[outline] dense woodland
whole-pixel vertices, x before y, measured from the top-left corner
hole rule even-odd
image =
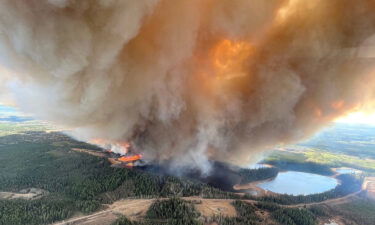
[[[312,162],[305,162],[307,161],[300,162],[292,160],[288,161],[270,160],[266,161],[263,162],[274,166],[280,169],[281,170],[288,170],[304,172],[308,172],[322,175],[329,176],[334,175],[334,173],[330,167],[328,166]]]
[[[222,225],[263,225],[267,222],[262,218],[255,212],[259,211],[268,212],[274,223],[284,225],[317,225],[317,214],[315,214],[316,209],[309,209],[287,208],[279,206],[273,203],[265,203],[261,202],[256,205],[239,200],[237,200],[232,203],[237,212],[237,217],[228,217],[216,216],[205,222],[216,222]],[[136,221],[138,222],[131,221],[124,217],[119,218],[113,225],[181,225],[199,225],[204,223],[198,221],[199,214],[194,208],[194,204],[188,202],[180,199],[172,198],[168,200],[157,201],[148,209],[146,218],[142,221]]]
[[[136,198],[147,198],[181,196],[189,196],[196,195],[209,198],[237,198],[235,194],[222,191],[200,182],[168,176],[156,175],[141,171],[122,168],[112,168],[106,159],[72,151],[71,148],[84,148],[95,149],[95,146],[73,140],[66,136],[59,133],[29,132],[25,134],[0,137],[0,191],[18,192],[23,189],[30,188],[41,188],[49,193],[37,200],[1,200],[0,224],[46,224],[69,217],[78,211],[85,213],[89,213],[99,209],[103,203],[110,203],[121,198],[131,197]]]
[[[146,214],[146,217],[143,221],[133,222],[124,217],[120,217],[113,225],[202,225],[204,224],[198,221],[199,214],[194,207],[192,203],[183,200],[178,198],[171,198],[167,200],[158,200],[151,205]]]
[[[253,225],[262,224],[262,220],[256,213],[257,208],[254,205],[246,203],[242,201],[238,200],[237,200],[232,203],[235,208],[237,212],[237,216],[235,217],[226,217],[218,216],[211,219],[212,222],[217,222],[221,225]]]
[[[293,208],[283,207],[274,203],[266,202],[258,202],[256,205],[257,208],[269,212],[274,220],[280,224],[291,225],[313,225],[317,224],[317,218],[323,214],[323,213],[320,207],[312,207],[307,209],[305,208]]]
[[[305,209],[293,208],[285,208],[272,212],[272,216],[275,220],[281,224],[286,225],[313,225],[317,224],[315,220],[314,216],[312,213]]]
[[[268,212],[270,216],[276,224],[287,225],[317,225],[317,216],[313,212],[308,209],[290,208],[282,207],[274,203],[260,202],[256,205],[237,200],[232,203],[235,207],[238,214],[238,216],[234,218],[222,217],[214,218],[214,221],[218,222],[222,225],[262,225],[267,223],[263,219],[256,214],[256,211],[264,212]]]
[[[150,209],[144,221],[135,223],[122,218],[115,223],[119,224],[148,225],[156,224],[200,224],[197,219],[199,215],[194,209],[193,204],[182,200],[175,197],[196,196],[207,198],[251,199],[255,197],[247,195],[241,197],[236,194],[220,190],[198,181],[151,173],[134,169],[113,168],[106,159],[72,151],[71,148],[77,148],[100,149],[85,143],[79,142],[59,133],[29,132],[25,134],[0,137],[0,191],[17,192],[29,188],[39,188],[45,190],[46,194],[37,200],[0,200],[0,225],[19,224],[47,224],[67,218],[78,212],[89,213],[101,209],[103,204],[111,203],[122,198],[146,198],[173,197],[167,201],[157,201]],[[331,191],[320,194],[305,196],[298,196],[282,195],[275,197],[264,197],[255,199],[269,202],[253,205],[238,200],[233,203],[238,213],[238,217],[232,218],[213,218],[223,225],[256,224],[263,224],[261,220],[254,211],[261,210],[268,211],[274,220],[282,224],[296,224],[307,225],[314,224],[315,218],[319,213],[319,209],[293,209],[285,208],[273,203],[284,204],[308,203],[342,196],[357,191],[360,187],[362,181],[348,175],[341,175],[339,178],[342,182],[338,187]],[[275,176],[278,170],[265,168],[256,170],[241,170],[239,174],[243,180],[252,181]]]
[[[75,202],[69,199],[54,197],[50,197],[37,200],[27,201],[29,200],[0,200],[0,225],[21,224],[44,224],[48,222],[56,221],[64,219],[73,215],[74,212],[79,210],[81,208],[75,205]],[[95,208],[99,207],[96,204]]]
[[[201,223],[197,219],[200,215],[195,209],[192,204],[180,199],[176,198],[172,198],[168,200],[157,201],[152,204],[148,210],[146,215],[146,219],[153,221],[161,221],[167,224],[174,225],[196,225]]]
[[[375,201],[363,197],[353,201],[345,203],[345,204],[337,206],[336,208],[332,209],[329,210],[329,215],[336,215],[344,218],[348,220],[348,224],[372,225],[374,225],[375,217]]]
[[[242,184],[257,181],[273,178],[275,178],[277,175],[279,171],[279,169],[277,168],[261,168],[257,169],[241,169],[239,170],[239,174],[241,177],[241,182]]]

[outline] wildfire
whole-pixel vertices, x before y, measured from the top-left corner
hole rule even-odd
[[[103,148],[107,150],[105,151],[117,153],[123,155],[127,154],[131,146],[129,142],[123,141],[115,141],[98,138],[88,141],[91,143],[98,146]]]
[[[89,142],[96,145],[97,145],[103,148],[104,148],[106,153],[109,154],[110,158],[108,158],[111,164],[116,165],[118,165],[130,168],[134,166],[139,165],[140,161],[142,161],[143,155],[138,153],[130,143],[126,141],[114,141],[102,139],[97,138],[99,139],[93,139]],[[112,153],[116,153],[117,154],[112,154]]]
[[[118,158],[119,161],[124,162],[131,162],[135,161],[140,160],[142,159],[142,155],[141,154],[138,154],[130,156],[125,156]]]

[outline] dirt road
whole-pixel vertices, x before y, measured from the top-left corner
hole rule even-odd
[[[352,194],[347,195],[343,197],[331,199],[325,200],[326,201],[308,203],[304,204],[286,205],[284,205],[282,206],[294,208],[298,208],[306,206],[306,207],[310,206],[327,204],[332,205],[336,205],[345,203],[351,200],[351,198],[353,198],[355,197],[363,191],[361,189],[360,191],[352,193]]]
[[[126,199],[117,201],[110,205],[108,205],[106,209],[89,215],[73,217],[73,218],[56,223],[53,225],[109,225],[115,221],[119,216],[123,215],[132,220],[137,220],[143,218],[151,204],[158,199]],[[194,203],[196,208],[203,216],[210,217],[217,215],[229,216],[233,217],[236,216],[236,212],[235,208],[231,204],[233,200],[229,199],[203,199],[199,197],[185,197],[184,200],[190,201]]]
[[[74,217],[70,219],[53,224],[56,225],[109,225],[115,221],[119,216],[123,215],[132,220],[138,220],[144,217],[148,209],[153,202],[158,199],[125,199],[117,201],[110,205],[108,205],[106,209],[89,215]],[[193,202],[197,210],[205,217],[211,217],[215,215],[220,215],[233,217],[236,216],[236,210],[231,204],[235,199],[204,199],[200,197],[185,197],[181,199]],[[326,201],[305,204],[287,205],[282,205],[285,207],[289,207],[298,208],[306,206],[320,205],[324,204],[333,205],[341,204],[349,201],[357,196],[362,191],[359,191],[340,198],[326,200]],[[258,201],[252,200],[245,200],[243,201],[255,204]]]
[[[110,205],[107,205],[106,209],[89,215],[83,216],[73,217],[73,218],[56,223],[53,225],[71,225],[75,224],[86,225],[108,225],[114,222],[119,216],[123,215],[131,219],[138,219],[143,216],[149,207],[155,199],[127,199],[123,200],[117,201]]]

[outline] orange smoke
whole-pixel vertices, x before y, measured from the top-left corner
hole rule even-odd
[[[106,149],[106,151],[113,152],[121,154],[126,154],[129,150],[131,146],[131,145],[129,142],[125,141],[115,141],[98,138],[97,138],[89,140],[89,143],[96,145],[102,148]]]
[[[224,39],[217,44],[214,49],[213,54],[213,59],[212,59],[214,66],[216,78],[227,79],[231,79],[237,77],[245,76],[246,74],[245,69],[246,61],[250,56],[253,50],[253,46],[249,43],[244,41],[233,41],[226,39]]]
[[[315,109],[314,113],[316,117],[322,117],[323,114],[321,109],[319,108],[315,108]]]
[[[107,140],[99,138],[96,138],[92,139],[88,142],[92,144],[101,146],[107,144],[108,142]]]
[[[126,141],[120,141],[115,143],[119,144],[121,147],[128,149],[131,147],[130,143]]]
[[[212,100],[222,93],[229,93],[241,91],[243,89],[241,85],[248,83],[250,78],[248,75],[248,63],[251,59],[251,57],[254,52],[254,47],[247,41],[236,41],[228,39],[223,39],[214,44],[213,46],[207,53],[207,55],[197,57],[200,65],[197,73],[196,74],[195,84],[200,87],[199,91],[205,96]]]
[[[343,108],[345,104],[346,103],[342,100],[338,100],[340,101],[336,101],[331,104],[331,107],[336,110],[339,110]]]
[[[299,4],[306,4],[306,1],[296,0],[288,0],[278,11],[276,17],[276,21],[281,22],[283,22],[287,20],[288,16],[289,16],[294,13],[297,9],[298,11]],[[307,3],[310,4],[312,3]]]

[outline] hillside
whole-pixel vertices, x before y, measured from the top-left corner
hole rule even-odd
[[[353,224],[371,224],[360,214],[351,213],[350,218],[346,218],[345,210],[351,207],[357,207],[362,196],[356,193],[343,201],[324,201],[320,203],[324,197],[336,197],[336,192],[329,192],[317,195],[310,195],[305,197],[281,196],[255,198],[248,195],[231,193],[213,187],[217,175],[212,175],[203,179],[178,178],[156,170],[143,170],[124,168],[114,168],[102,154],[87,154],[101,150],[94,146],[74,140],[62,133],[37,131],[33,132],[28,131],[23,133],[1,136],[0,142],[0,224],[48,224],[52,223],[67,224],[62,220],[73,221],[77,224],[144,224],[213,224],[218,223],[223,225],[238,224],[317,224],[330,219],[334,215],[344,221],[354,221]],[[244,182],[253,182],[275,176],[278,170],[274,169],[236,169],[231,171],[231,175],[236,175]],[[188,221],[170,218],[166,210],[169,208],[173,211],[182,204],[181,215],[194,212],[192,219]],[[319,215],[320,207],[328,207],[332,215]],[[149,216],[153,205],[160,208],[158,216]],[[223,174],[226,170],[223,164],[218,163],[216,166],[221,168]],[[365,207],[370,208],[374,206],[370,201]],[[123,215],[138,222],[130,222]],[[76,151],[76,149],[89,149],[85,151]],[[163,204],[160,207],[154,204]]]

